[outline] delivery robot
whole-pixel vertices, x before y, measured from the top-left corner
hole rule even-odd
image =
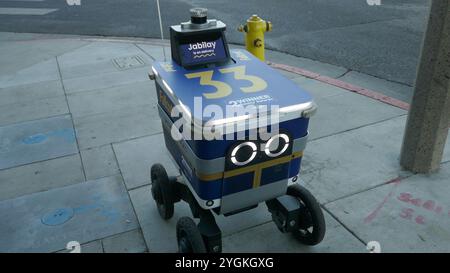
[[[170,27],[171,61],[154,62],[149,77],[156,82],[159,115],[161,119],[166,148],[181,174],[169,177],[162,164],[154,164],[151,168],[151,191],[161,218],[168,220],[174,215],[174,203],[184,201],[188,203],[194,218],[199,219],[198,223],[188,217],[178,219],[176,229],[179,253],[222,252],[221,231],[216,222],[214,214],[228,216],[252,209],[265,201],[273,220],[281,232],[291,232],[299,242],[309,245],[315,245],[322,241],[325,233],[324,217],[319,204],[309,191],[299,184],[299,170],[308,135],[308,122],[316,107],[310,94],[243,49],[229,50],[224,33],[226,26],[222,21],[207,19],[206,9],[196,8],[191,10],[191,20]],[[227,109],[250,107],[250,111],[225,115]],[[251,111],[252,109],[265,107],[265,111]]]

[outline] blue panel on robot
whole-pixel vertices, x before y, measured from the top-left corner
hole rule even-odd
[[[212,41],[202,41],[184,44],[180,45],[181,52],[181,56],[183,61],[186,65],[193,65],[201,63],[218,61],[222,61],[227,57],[222,38],[217,39]]]

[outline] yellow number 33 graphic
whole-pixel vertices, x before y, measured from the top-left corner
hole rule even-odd
[[[232,90],[231,86],[224,82],[212,80],[213,72],[211,69],[210,71],[206,71],[194,73],[190,73],[185,75],[188,79],[200,78],[200,85],[207,86],[212,86],[216,88],[216,91],[212,93],[204,93],[203,95],[208,99],[216,99],[225,97],[231,94]],[[245,70],[245,66],[238,66],[229,68],[219,69],[219,72],[223,74],[230,73],[234,73],[234,79],[239,80],[245,80],[249,81],[253,84],[247,87],[243,87],[239,88],[245,93],[258,92],[263,90],[267,88],[267,83],[262,79],[256,76],[246,75]]]

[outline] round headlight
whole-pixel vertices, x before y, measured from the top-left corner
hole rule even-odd
[[[285,134],[279,134],[271,137],[266,144],[264,149],[267,156],[272,157],[276,157],[282,154],[288,149],[289,145],[289,137]]]
[[[257,147],[255,143],[251,142],[243,142],[235,147],[232,151],[231,154],[231,159],[232,163],[238,166],[242,166],[247,164],[253,160],[256,156],[257,152]]]

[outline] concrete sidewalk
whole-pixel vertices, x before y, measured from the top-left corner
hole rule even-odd
[[[146,76],[153,61],[163,59],[163,47],[160,41],[148,39],[122,39],[57,35],[0,33],[0,166],[0,252],[63,252],[69,240],[82,243],[81,252],[176,252],[175,226],[178,217],[191,215],[186,203],[177,203],[174,217],[166,222],[160,219],[150,192],[149,166],[159,161],[174,175],[175,170],[164,147],[161,126],[156,107],[155,84]],[[440,172],[429,175],[415,175],[401,170],[398,161],[407,111],[323,82],[280,70],[286,76],[312,93],[320,109],[310,123],[310,137],[303,162],[301,179],[323,205],[327,224],[327,233],[323,242],[314,248],[301,245],[290,236],[279,232],[264,206],[227,218],[216,217],[223,232],[223,247],[226,252],[366,252],[366,242],[379,241],[383,252],[450,252],[450,144],[446,149]],[[395,98],[408,102],[411,94],[411,87],[385,81],[342,68],[277,52],[267,51],[267,60],[290,65],[386,94],[406,94]]]

